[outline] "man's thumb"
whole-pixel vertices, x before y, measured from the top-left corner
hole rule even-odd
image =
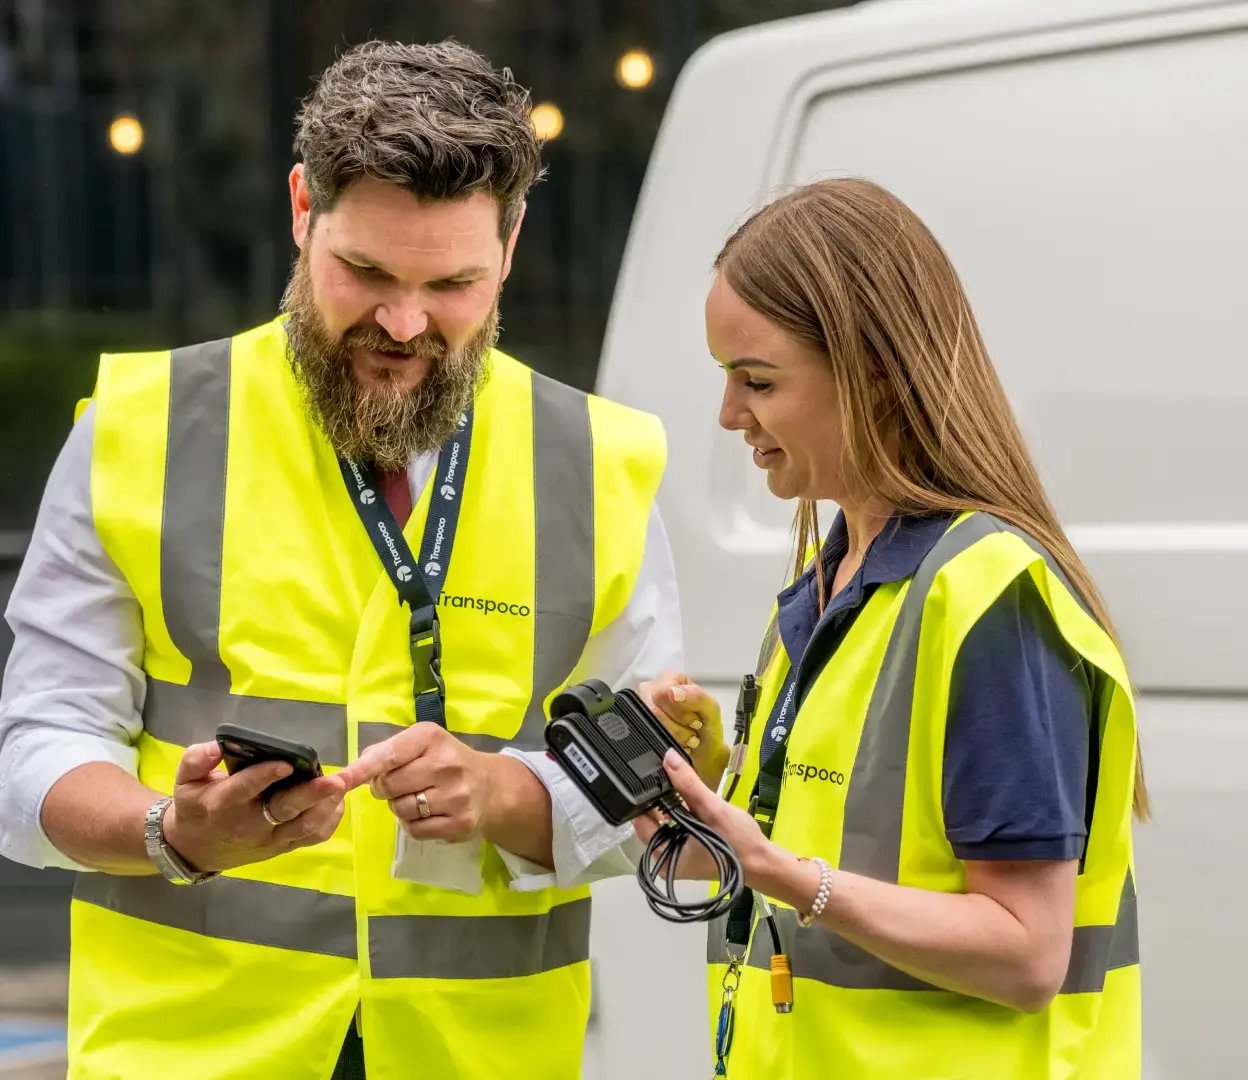
[[[222,757],[219,745],[215,741],[191,745],[187,748],[178,764],[175,776],[175,785],[206,780],[220,762]]]

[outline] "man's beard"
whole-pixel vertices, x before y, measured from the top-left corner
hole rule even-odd
[[[394,341],[380,326],[354,327],[337,339],[329,333],[315,304],[307,255],[300,252],[283,298],[289,359],[310,411],[338,456],[373,462],[381,471],[404,471],[414,455],[438,448],[456,431],[460,415],[470,407],[487,374],[486,357],[498,338],[499,312],[497,297],[484,323],[461,349],[450,350],[442,337],[421,335],[406,342]],[[430,360],[428,371],[415,390],[402,389],[401,373],[378,369],[365,384],[353,372],[351,352],[356,347],[382,350]]]

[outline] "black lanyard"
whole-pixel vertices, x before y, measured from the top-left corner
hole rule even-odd
[[[792,720],[796,711],[795,700],[797,684],[798,666],[792,665],[779,691],[764,733],[764,744],[760,749],[760,764],[774,754],[782,751],[792,728]]]
[[[792,727],[799,665],[791,665],[777,695],[763,735],[764,745],[759,748],[759,772],[750,802],[750,813],[758,820],[759,791],[764,769],[772,757],[777,757],[783,766],[787,739]],[[725,938],[730,956],[736,956],[743,962],[753,926],[754,901],[752,889],[746,888],[733,904],[725,924]],[[758,821],[769,836],[771,819]],[[765,757],[762,751],[767,745],[772,747]]]
[[[365,529],[402,602],[410,609],[409,645],[413,662],[416,721],[432,721],[446,728],[444,683],[441,672],[441,646],[437,604],[449,566],[463,501],[474,415],[471,410],[461,416],[458,429],[442,447],[430,485],[432,489],[419,562],[414,558],[400,526],[381,495],[379,479],[372,465],[348,459],[338,460],[344,481]]]

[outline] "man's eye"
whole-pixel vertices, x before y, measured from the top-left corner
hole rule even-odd
[[[385,272],[374,266],[361,265],[353,263],[347,260],[341,260],[346,267],[356,276],[362,279],[371,280],[376,280],[384,278],[388,276]]]
[[[466,289],[475,283],[475,279],[471,280],[453,280],[438,282],[433,285],[433,288],[443,291],[454,291]]]

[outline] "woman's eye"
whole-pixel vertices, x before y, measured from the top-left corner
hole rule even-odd
[[[747,379],[744,384],[747,389],[757,392],[765,392],[771,389],[772,384],[755,380]]]

